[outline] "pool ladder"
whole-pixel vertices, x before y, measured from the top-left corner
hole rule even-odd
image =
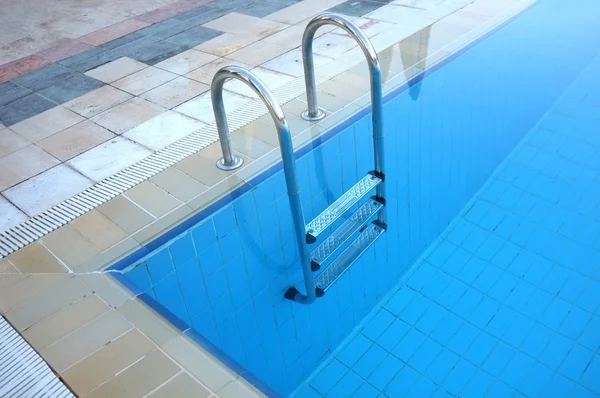
[[[272,93],[261,80],[245,69],[233,66],[224,67],[212,78],[211,95],[223,157],[216,165],[223,170],[236,169],[242,165],[243,159],[232,152],[222,93],[225,81],[232,78],[243,81],[255,91],[267,106],[277,128],[287,189],[293,218],[295,234],[304,275],[305,295],[292,285],[284,294],[285,298],[304,304],[309,304],[325,294],[334,284],[386,230],[384,155],[384,138],[382,122],[382,89],[381,74],[377,53],[367,37],[355,24],[343,17],[329,13],[322,13],[309,22],[304,33],[302,47],[307,94],[308,110],[302,114],[303,118],[310,121],[321,120],[326,114],[318,107],[312,49],[314,36],[319,27],[330,24],[343,29],[357,41],[368,61],[371,79],[372,116],[375,168],[366,175],[309,223],[305,223],[296,171],[295,158],[290,130],[282,110]],[[374,190],[376,194],[365,201],[323,241],[310,252],[309,245],[317,244],[317,238],[324,233],[339,219],[348,213]],[[325,267],[315,278],[315,273]]]

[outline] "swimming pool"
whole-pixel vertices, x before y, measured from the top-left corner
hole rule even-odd
[[[348,396],[372,386],[363,396],[404,396],[400,390],[389,387],[413,355],[394,353],[399,341],[386,351],[384,342],[379,343],[381,361],[372,360],[370,374],[354,368],[374,344],[365,344],[353,330],[362,330],[376,318],[381,326],[378,304],[431,244],[440,247],[437,238],[491,176],[493,172],[566,90],[573,95],[572,84],[600,51],[600,47],[590,39],[600,35],[594,16],[600,15],[600,6],[582,0],[565,7],[555,0],[542,0],[522,15],[411,84],[397,89],[387,96],[384,111],[387,165],[386,169],[388,232],[317,302],[306,307],[283,299],[283,294],[290,285],[300,286],[302,281],[282,172],[277,165],[114,267],[128,271],[118,278],[157,310],[269,395],[287,396],[296,388],[302,396]],[[311,219],[373,167],[370,120],[367,108],[296,153],[306,219]],[[431,306],[414,302],[415,296],[398,296],[417,314],[430,313]],[[427,289],[445,291],[452,285],[450,280],[432,278]],[[461,393],[464,385],[442,387],[453,396]],[[376,367],[378,375],[389,373],[389,380],[369,381]],[[421,346],[420,336],[413,332],[404,341]],[[379,334],[361,335],[373,343],[386,333]],[[337,348],[350,335],[352,349]],[[429,269],[418,261],[410,275],[421,275],[415,269]],[[444,352],[422,348],[423,357]],[[467,365],[461,363],[456,375],[468,374]],[[417,365],[408,367],[419,376],[426,374]],[[467,240],[474,246],[477,236]],[[501,377],[487,371],[488,377]],[[466,248],[476,252],[480,246]],[[309,377],[309,385],[302,384]]]

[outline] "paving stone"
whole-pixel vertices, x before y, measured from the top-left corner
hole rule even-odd
[[[22,87],[16,85],[10,82],[6,82],[1,84],[0,85],[0,106],[5,105],[15,100],[23,97],[31,93],[31,91]]]
[[[238,8],[236,11],[237,12],[256,17],[264,17],[275,12],[294,4],[298,2],[294,0],[269,0],[267,1],[262,1]]]
[[[173,18],[169,18],[137,31],[135,33],[147,36],[157,35],[156,34],[167,29],[173,28],[174,26],[178,25],[181,21]]]
[[[14,101],[7,105],[0,107],[0,123],[1,123],[8,127],[14,124],[45,111],[56,106],[57,104],[47,99],[36,93],[33,93]]]
[[[362,16],[379,8],[383,6],[384,4],[380,2],[364,0],[349,0],[327,10],[333,13],[340,13],[352,16]]]
[[[104,83],[83,74],[76,74],[76,75],[54,86],[45,89],[40,92],[43,96],[59,104],[72,100],[98,88],[102,87]]]
[[[219,36],[223,33],[222,32],[201,26],[196,26],[198,27],[193,28],[174,36],[167,39],[168,42],[176,44],[190,48],[203,43],[209,40]]]
[[[75,75],[76,71],[59,64],[51,64],[35,71],[21,76],[17,78],[13,79],[13,83],[31,90],[36,91],[52,86],[69,78]]]
[[[60,61],[59,63],[65,66],[78,70],[75,65],[79,64],[86,60],[90,59],[90,58],[99,56],[101,54],[106,52],[106,50],[100,47],[95,47],[78,54],[71,56]]]
[[[108,42],[99,47],[107,51],[112,50],[145,37],[146,36],[138,32],[134,32]]]
[[[176,35],[194,27],[198,25],[198,24],[192,21],[182,21],[175,25],[170,28],[165,29],[153,35],[152,36],[163,40]]]
[[[230,11],[222,8],[214,7],[212,3],[206,6],[201,6],[179,15],[175,17],[176,19],[187,22],[192,23],[196,25],[200,25],[223,16]]]
[[[153,43],[136,51],[129,54],[128,56],[138,61],[143,62],[149,65],[153,65],[187,50],[189,47],[163,41],[161,42]]]

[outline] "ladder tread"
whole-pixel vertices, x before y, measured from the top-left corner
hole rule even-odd
[[[341,225],[311,253],[311,260],[318,265],[317,269],[324,264],[331,255],[335,253],[346,241],[360,229],[376,214],[383,208],[383,204],[374,200],[368,200],[349,218]]]
[[[332,224],[363,197],[369,194],[370,191],[381,183],[383,179],[371,174],[367,174],[333,203],[322,212],[306,226],[307,236],[315,238]]]
[[[355,262],[386,230],[381,227],[373,223],[368,225],[363,229],[358,237],[327,267],[316,277],[316,283],[317,287],[326,292]]]

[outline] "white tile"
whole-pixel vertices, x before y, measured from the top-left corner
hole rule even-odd
[[[289,25],[261,18],[255,17],[233,12],[203,25],[206,27],[224,32],[235,34],[246,35],[259,38],[263,38],[271,35],[287,27]]]
[[[191,49],[167,59],[155,65],[158,68],[181,75],[188,73],[196,69],[217,59],[217,56],[199,51],[194,49]]]
[[[36,142],[48,137],[58,132],[77,124],[85,119],[81,116],[61,106],[58,106],[11,126],[11,129],[23,137],[32,142]]]
[[[121,137],[118,137],[92,149],[70,160],[68,164],[79,172],[95,181],[100,181],[118,172],[144,158],[151,154],[151,152],[137,144]]]
[[[30,142],[21,136],[15,133],[9,129],[4,129],[0,128],[0,158],[10,154],[27,146],[30,145]]]
[[[87,118],[90,118],[120,104],[132,98],[130,94],[108,85],[102,87],[70,101],[64,104],[65,107]]]
[[[155,67],[149,67],[139,71],[112,83],[113,86],[130,93],[134,95],[139,95],[178,77],[178,75],[172,73]]]
[[[271,91],[275,90],[292,81],[294,77],[260,67],[256,67],[250,71],[259,78]],[[224,87],[229,91],[252,98],[258,98],[254,91],[246,84],[241,81],[232,79],[232,80],[226,82]]]
[[[148,67],[148,65],[133,59],[123,57],[91,70],[85,73],[87,75],[106,83],[111,83],[140,70]]]
[[[351,37],[340,34],[328,33],[315,39],[313,43],[313,53],[334,58],[358,46],[357,42]]]
[[[173,111],[168,111],[145,122],[122,135],[146,147],[157,151],[203,127],[206,124]]]
[[[286,53],[263,64],[262,67],[265,68],[282,73],[297,77],[304,75],[302,56],[301,49],[297,48]],[[322,66],[333,60],[332,58],[317,54],[313,54],[313,60],[315,68]]]
[[[93,182],[65,165],[58,165],[3,192],[6,197],[24,211],[27,215],[32,216],[36,215],[82,191],[91,186]]]
[[[373,19],[396,24],[403,26],[409,26],[414,28],[421,29],[433,23],[437,19],[429,17],[429,16],[426,10],[419,9],[390,4],[388,4],[372,12],[365,15],[366,18]]]
[[[4,198],[5,197],[0,196],[0,232],[4,231],[28,219],[28,217],[21,211]]]
[[[178,112],[206,123],[211,123],[215,121],[210,92],[208,92],[189,101],[173,109]],[[225,90],[223,96],[226,113],[229,114],[251,101],[251,98],[239,95]]]

